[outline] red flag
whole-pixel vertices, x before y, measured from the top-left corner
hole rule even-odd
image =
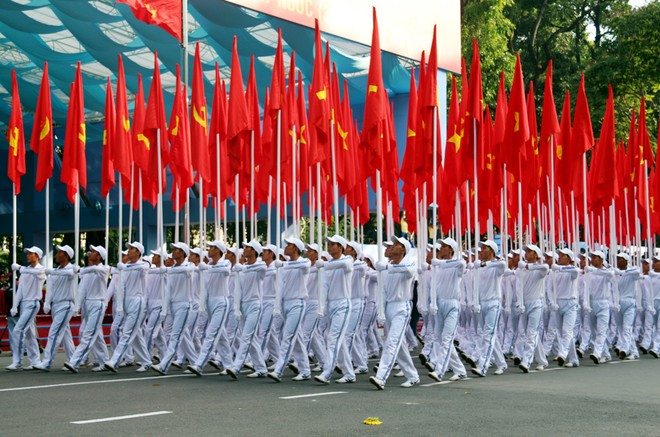
[[[284,68],[283,49],[281,29],[278,29],[278,43],[273,66],[270,91],[270,115],[275,118],[279,110],[283,110],[285,106],[286,94],[286,84]]]
[[[508,104],[505,83],[505,77],[504,72],[501,72],[497,98],[497,103],[495,117],[495,122],[493,134],[493,145],[497,147],[498,151],[503,144],[506,127],[506,123],[508,108]]]
[[[182,4],[181,0],[115,0],[119,3],[123,3],[128,5],[137,19],[146,23],[160,27],[176,38],[180,42],[182,42],[183,28],[183,17]]]
[[[325,72],[321,39],[318,20],[315,20],[315,52],[313,74],[310,92],[309,93],[309,119],[311,128],[310,133],[311,142],[309,150],[309,164],[313,165],[326,159],[326,150],[329,146],[329,129],[330,115],[329,92],[329,84]]]
[[[591,182],[590,187],[590,199],[593,209],[599,212],[602,207],[607,208],[619,194],[616,167],[615,134],[614,113],[614,101],[612,88],[610,84],[608,98],[599,140],[591,165],[590,178]]]
[[[445,181],[449,186],[453,187],[452,193],[468,179],[469,171],[465,166],[467,159],[467,145],[463,144],[462,137],[457,88],[456,83],[456,78],[452,76],[452,92],[451,96],[448,120],[448,127],[445,151],[444,171]]]
[[[219,65],[216,62],[215,77],[215,84],[208,145],[211,167],[211,179],[206,190],[211,196],[216,198],[216,202],[224,199],[223,193],[227,192],[223,170],[226,163],[225,155],[223,153],[226,149],[227,113],[227,100],[225,84],[220,77]]]
[[[86,128],[84,114],[84,100],[81,67],[80,61],[78,64],[75,80],[70,89],[70,98],[67,117],[61,175],[60,179],[67,187],[67,196],[72,204],[74,201],[74,197],[80,187],[86,190],[87,177],[85,149],[86,141]]]
[[[113,152],[115,129],[115,110],[111,82],[109,76],[107,82],[103,138],[102,165],[101,193],[104,198],[115,184],[115,172],[113,160]]]
[[[571,141],[572,141],[571,150],[574,157],[578,156],[581,158],[584,153],[593,147],[594,139],[589,108],[585,88],[584,75],[582,75],[579,87],[574,116],[572,136]]]
[[[169,126],[170,156],[171,160],[170,165],[170,169],[176,181],[179,191],[179,208],[183,208],[185,203],[187,190],[194,183],[191,161],[190,136],[187,113],[186,97],[186,93],[181,86],[179,65],[177,63],[176,74],[176,88]],[[172,190],[172,195],[175,195],[176,190]]]
[[[160,74],[160,68],[156,51],[154,54],[154,71],[145,115],[143,132],[148,142],[149,154],[149,178],[158,186],[159,172],[163,172],[161,191],[165,191],[166,183],[164,172],[165,167],[169,164],[168,144],[169,144],[161,81]],[[158,131],[160,134],[160,169],[158,166]]]
[[[360,143],[369,153],[369,163],[373,170],[382,169],[383,164],[383,160],[388,150],[386,145],[382,138],[385,133],[384,123],[388,116],[387,93],[384,84],[382,74],[382,63],[379,39],[378,25],[375,6],[373,9],[373,28],[370,63],[368,75],[367,92],[364,109],[364,114],[362,131],[360,137]]]
[[[35,187],[40,193],[44,187],[46,182],[52,175],[54,155],[54,150],[52,127],[52,115],[51,94],[48,73],[48,64],[46,61],[44,68],[34,120],[30,145],[32,151],[38,155]]]
[[[473,120],[475,120],[479,125],[482,121],[484,103],[483,99],[481,66],[480,61],[480,54],[477,40],[476,37],[473,41],[473,47],[472,60],[470,72],[470,85],[469,89],[470,93],[470,107],[468,110]]]
[[[133,200],[130,199],[130,190],[124,190],[124,195],[125,201],[131,205],[133,209],[138,209],[140,200],[146,200],[155,206],[157,202],[158,188],[157,179],[153,182],[148,175],[150,165],[149,158],[151,144],[148,138],[144,134],[145,107],[144,98],[144,94],[141,75],[138,73],[138,89],[135,97],[134,104],[133,121],[131,133],[132,152],[134,159],[134,168],[132,180],[137,181],[142,177],[142,199],[139,199],[139,189],[134,189]],[[131,181],[126,180],[121,181],[128,187]]]
[[[207,105],[204,90],[204,81],[203,77],[199,42],[197,42],[196,47],[192,83],[192,97],[190,113],[190,123],[191,155],[193,168],[196,172],[197,179],[201,178],[205,181],[209,181],[211,168],[207,146],[208,140],[208,126]]]
[[[111,158],[114,169],[120,173],[125,178],[130,178],[131,172],[131,165],[133,162],[133,153],[131,141],[131,135],[128,111],[127,95],[123,63],[121,55],[119,55],[118,70],[116,116],[112,120],[112,131],[108,131],[111,138],[110,145],[110,149],[112,152]],[[108,105],[106,100],[106,120],[107,116]]]
[[[640,155],[640,162],[646,159],[649,167],[654,164],[654,159],[647,127],[646,118],[646,105],[645,98],[643,97],[640,105],[638,134],[637,145],[639,148],[638,152]]]
[[[25,152],[25,144],[23,119],[17,80],[15,70],[12,70],[12,108],[7,133],[7,140],[9,144],[8,163],[8,176],[14,185],[14,195],[20,194],[20,177],[26,173]]]
[[[516,59],[516,64],[513,82],[508,106],[505,130],[504,143],[502,149],[503,162],[507,164],[507,171],[512,173],[520,181],[521,170],[520,165],[526,158],[526,150],[525,143],[529,140],[530,136],[528,121],[523,77],[519,53]]]
[[[222,176],[229,181],[242,170],[242,157],[243,147],[245,146],[247,130],[250,124],[250,120],[243,81],[240,63],[237,50],[237,38],[234,37],[232,57],[230,89],[227,128],[228,150],[231,168],[230,173]]]
[[[415,214],[412,210],[416,209],[414,201],[409,201],[414,198],[415,181],[416,177],[414,166],[418,109],[417,92],[415,80],[414,69],[411,72],[410,87],[408,105],[408,115],[406,143],[401,171],[401,178],[404,184],[404,209],[406,210],[409,223],[414,223]]]
[[[542,148],[550,148],[550,141],[551,137],[557,134],[560,130],[555,104],[552,85],[552,60],[550,60],[548,64],[545,84],[542,114],[541,137],[540,144]]]
[[[555,162],[554,166],[555,170],[555,183],[561,187],[566,193],[570,192],[573,185],[573,171],[577,166],[582,167],[582,163],[575,158],[571,152],[571,133],[572,135],[570,104],[570,94],[567,89],[565,96],[561,116],[560,134],[557,137],[554,156]]]
[[[538,189],[540,188],[540,178],[543,171],[542,165],[539,159],[538,128],[537,123],[535,101],[533,82],[530,82],[527,103],[527,117],[529,125],[530,135],[529,141],[526,145],[527,149],[527,158],[524,164],[522,171],[524,183],[523,186],[523,205],[531,203],[535,197]],[[529,220],[528,214],[524,214],[526,222]]]
[[[298,73],[298,93],[296,106],[298,114],[298,119],[300,124],[299,133],[299,157],[300,179],[300,194],[304,193],[309,189],[311,184],[309,172],[309,166],[310,131],[305,102],[304,84],[300,70]]]

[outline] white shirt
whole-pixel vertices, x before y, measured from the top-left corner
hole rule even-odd
[[[47,290],[46,297],[46,302],[49,304],[69,301],[73,303],[74,297],[73,291],[74,275],[74,265],[69,263],[63,268],[59,267],[53,270],[50,274],[51,277],[49,282],[50,290]]]
[[[21,275],[13,305],[14,307],[18,308],[22,300],[28,301],[41,300],[43,296],[42,292],[44,283],[46,278],[45,269],[42,265],[37,263],[35,267],[27,266],[21,266],[20,271]]]
[[[653,270],[649,272],[650,282],[651,296],[651,300],[660,300],[660,273],[657,273]]]
[[[545,299],[545,280],[549,270],[549,266],[544,263],[528,264],[522,261],[521,261],[516,272],[517,278],[518,296],[519,302],[523,301],[525,305],[534,301]]]
[[[501,279],[506,269],[506,265],[505,261],[496,259],[486,262],[483,267],[480,262],[475,263],[475,273],[478,274],[478,297],[479,301],[483,301],[496,300],[501,301],[502,294],[501,289]]]
[[[307,276],[306,285],[308,293],[308,298],[307,296],[308,301],[318,301],[318,278],[320,270],[314,265],[312,265]]]
[[[204,271],[204,279],[206,296],[209,298],[220,297],[227,297],[229,294],[229,277],[232,267],[231,262],[221,257],[216,264],[200,264],[200,269]]]
[[[387,269],[382,272],[382,277],[385,302],[399,302],[411,300],[412,283],[416,276],[416,270],[417,268],[415,260],[408,260],[404,259],[398,264],[388,264]]]
[[[258,261],[253,264],[249,265],[246,264],[242,265],[243,269],[239,274],[240,288],[241,286],[240,297],[241,302],[260,301],[262,296],[262,286],[266,271],[266,265],[263,261]]]
[[[351,283],[351,299],[363,299],[365,296],[364,283],[366,271],[367,266],[365,262],[360,260],[355,260],[353,264],[353,271]]]
[[[323,287],[328,301],[340,299],[350,299],[350,289],[353,267],[353,258],[343,254],[339,259],[332,259],[326,263],[324,267],[325,273],[323,280]]]
[[[466,264],[464,260],[454,259],[449,260],[433,260],[431,277],[434,281],[434,288],[438,301],[442,299],[449,300],[461,300],[462,286],[461,282],[465,272]]]
[[[377,283],[378,273],[375,269],[367,268],[366,275],[365,286],[367,294],[367,301],[377,303],[379,302],[378,290]]]
[[[274,300],[276,296],[275,284],[276,274],[276,269],[273,262],[271,264],[267,266],[265,275],[262,287],[262,296],[263,300]]]
[[[107,288],[107,284],[109,273],[109,267],[102,264],[84,267],[80,269],[80,284],[79,282],[80,295],[79,299],[82,303],[85,300],[93,300],[104,301]]]
[[[580,271],[577,267],[572,265],[562,266],[555,264],[553,264],[552,268],[554,279],[548,279],[554,281],[554,292],[557,300],[578,299],[578,279]]]
[[[502,280],[502,286],[503,300],[505,308],[511,309],[515,305],[517,305],[517,280],[515,270],[507,269],[503,275]]]
[[[638,306],[641,307],[641,290],[640,286],[641,274],[639,267],[631,267],[625,270],[614,269],[618,285],[619,299],[631,299],[635,300]]]
[[[140,261],[137,263],[127,263],[120,271],[121,283],[122,281],[124,292],[124,298],[143,298],[147,272],[149,265],[141,261]]]
[[[614,271],[607,268],[596,268],[592,266],[589,266],[585,269],[587,270],[586,279],[586,283],[590,297],[590,301],[597,300],[607,300],[612,301],[615,283],[614,282]]]
[[[311,265],[310,259],[299,258],[295,261],[289,261],[283,262],[283,266],[280,268],[279,277],[280,293],[282,300],[295,299],[306,299],[308,296],[308,291],[306,281]]]
[[[192,302],[192,277],[195,267],[192,263],[185,261],[179,266],[172,266],[167,269],[167,303],[174,302]]]
[[[156,266],[153,266],[148,269],[145,284],[145,296],[147,304],[147,310],[150,311],[156,308],[162,307],[161,282],[164,290],[167,286],[166,282],[167,278],[166,272],[161,272],[160,268]]]

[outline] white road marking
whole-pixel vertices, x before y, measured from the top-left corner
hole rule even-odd
[[[79,425],[97,423],[105,422],[122,420],[153,416],[159,415],[170,414],[173,412],[171,411],[158,411],[154,412],[144,413],[131,415],[110,417],[106,418],[94,419],[89,420],[77,421],[70,422],[71,424],[75,424]]]
[[[347,392],[342,391],[339,391],[335,392],[324,392],[316,393],[301,395],[290,396],[280,397],[279,399],[287,400],[303,398],[332,395],[339,394],[346,394]]]
[[[57,384],[33,386],[19,387],[0,389],[0,392],[9,392],[41,389],[73,386],[110,383],[127,382],[134,382],[138,381],[162,379],[184,377],[195,377],[195,375],[187,374],[177,374],[175,375],[158,376],[148,377],[125,378],[121,379],[108,379],[92,381],[78,382]],[[204,375],[218,375],[218,373],[210,373]]]
[[[614,361],[610,361],[606,363],[608,364],[615,364],[628,363],[640,361],[639,359],[630,359],[632,360]]]
[[[446,380],[441,382],[437,382],[425,384],[421,384],[420,386],[423,387],[430,387],[434,386],[447,384],[465,381],[475,379],[473,378],[467,377],[463,379],[458,381],[452,381]]]

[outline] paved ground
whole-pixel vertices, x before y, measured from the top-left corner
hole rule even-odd
[[[186,375],[173,368],[168,377],[135,374],[134,369],[121,369],[119,374],[95,374],[86,369],[75,375],[58,370],[64,358],[59,354],[55,370],[49,373],[0,371],[0,404],[3,415],[0,427],[1,435],[159,435],[296,436],[401,435],[408,433],[416,436],[527,435],[660,435],[660,361],[646,356],[637,361],[615,362],[596,366],[587,360],[578,369],[551,368],[525,375],[513,367],[503,375],[450,383],[432,383],[416,359],[422,378],[422,385],[409,389],[399,388],[402,378],[390,378],[385,391],[377,391],[362,374],[356,384],[323,386],[311,381],[297,383],[288,381],[278,384],[266,379],[233,381],[226,377],[210,374],[202,378]],[[363,419],[376,415],[384,423],[379,426],[364,426]],[[155,415],[100,422],[96,420],[149,413]],[[0,356],[1,369],[11,363],[6,353]],[[79,424],[72,422],[93,421]]]

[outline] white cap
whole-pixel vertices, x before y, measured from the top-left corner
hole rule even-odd
[[[69,259],[73,259],[74,255],[74,251],[70,246],[66,245],[62,246],[58,245],[55,246],[56,250],[66,252],[69,257]]]
[[[140,258],[145,262],[146,262],[150,264],[152,263],[152,260],[153,256],[151,255],[147,255]]]
[[[322,251],[321,254],[321,258],[324,258],[328,260],[332,259],[332,256],[326,251]]]
[[[98,253],[105,262],[107,256],[107,252],[105,248],[104,247],[99,245],[99,246],[90,245],[89,249]]]
[[[162,248],[159,249],[150,251],[152,255],[155,255],[160,256],[163,261],[167,260],[168,259],[170,255]]]
[[[32,246],[32,247],[24,249],[24,252],[28,253],[28,252],[36,254],[39,258],[42,258],[43,254],[43,252],[40,248],[36,246]]]
[[[376,261],[373,255],[369,254],[365,254],[364,257],[365,261],[367,259],[371,261],[372,264],[375,268],[376,262]]]
[[[652,259],[655,261],[660,261],[660,255],[654,255]]]
[[[318,254],[319,250],[318,246],[316,243],[312,243],[310,244],[306,244],[305,246],[306,250],[312,250],[317,252]]]
[[[189,246],[185,243],[181,242],[176,242],[178,243],[172,243],[171,246],[172,249],[176,248],[181,250],[185,253],[186,257],[190,255],[190,250]]]
[[[267,250],[271,251],[274,255],[278,252],[277,249],[277,247],[273,244],[268,244],[264,246],[263,247],[263,251]]]
[[[599,250],[596,250],[591,252],[590,257],[597,256],[604,260],[606,259],[606,257],[605,253]]]
[[[203,252],[201,248],[197,247],[198,248],[192,248],[190,249],[190,253],[193,253],[197,255],[201,258],[203,254]]]
[[[630,255],[629,255],[625,253],[621,252],[617,254],[617,258],[621,258],[626,260],[628,263],[631,260]]]
[[[399,244],[403,245],[405,251],[406,256],[412,248],[410,242],[406,239],[402,237],[398,237],[394,235],[393,234],[390,238],[391,243],[394,244],[398,243]]]
[[[458,251],[458,244],[453,238],[449,237],[446,238],[439,241],[441,245],[443,245],[451,247],[455,255]]]
[[[356,258],[358,259],[362,259],[362,250],[361,245],[357,242],[353,241],[349,241],[351,242],[348,242],[348,245],[354,249],[356,253]]]
[[[642,259],[642,263],[650,264],[651,263],[651,259],[647,258],[643,258],[645,259]]]
[[[338,235],[334,235],[326,238],[326,241],[339,244],[345,249],[347,245],[347,240],[342,237]]]
[[[507,256],[508,259],[513,259],[514,256],[513,253],[509,253]]]
[[[256,251],[257,256],[261,255],[263,249],[261,245],[258,241],[253,239],[249,242],[243,242],[243,248],[244,248],[250,247]]]
[[[537,246],[533,244],[528,244],[523,247],[525,251],[531,251],[537,254],[537,255],[540,259],[543,255],[543,254],[540,248]]]
[[[126,246],[124,246],[128,249],[131,247],[133,247],[137,249],[140,253],[140,255],[143,255],[144,253],[144,246],[140,243],[136,241],[135,241],[131,243],[126,243]]]
[[[567,248],[561,248],[563,249],[559,249],[558,252],[567,255],[573,262],[575,259],[575,255],[573,251]]]
[[[299,239],[294,237],[290,237],[292,238],[285,238],[284,241],[287,244],[292,244],[297,247],[300,253],[304,252],[305,246],[305,245],[302,240]]]
[[[121,251],[122,256],[123,255],[127,255],[128,254],[128,250],[125,250]]]
[[[480,247],[487,247],[491,248],[494,254],[496,254],[498,250],[497,245],[494,241],[490,240],[485,240],[487,241],[483,241],[479,242]]]
[[[207,246],[210,247],[215,247],[221,251],[222,253],[226,253],[227,249],[226,245],[222,242],[218,240],[217,240],[207,243]]]
[[[227,252],[229,252],[233,254],[238,258],[240,258],[242,254],[242,250],[240,248],[233,246],[235,247],[231,247],[227,248]]]
[[[512,255],[516,255],[520,256],[521,254],[521,250],[519,249],[515,249],[511,250],[511,252]]]

